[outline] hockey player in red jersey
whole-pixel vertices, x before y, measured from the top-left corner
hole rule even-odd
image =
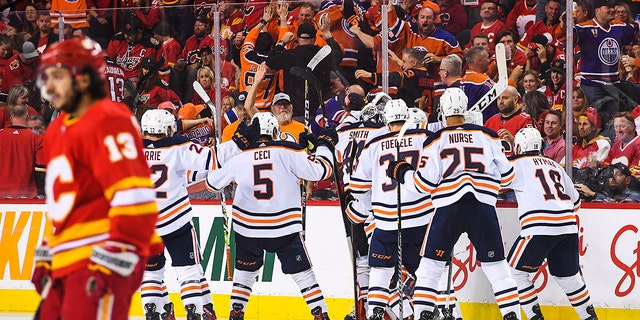
[[[132,296],[139,287],[147,257],[160,252],[162,240],[154,233],[158,212],[153,185],[142,149],[142,141],[138,126],[127,106],[109,100],[104,89],[104,76],[105,62],[102,51],[97,43],[88,38],[73,38],[48,47],[42,56],[39,81],[43,94],[61,114],[51,124],[44,137],[44,155],[47,166],[46,186],[48,219],[55,229],[48,239],[48,248],[42,245],[36,253],[38,263],[32,281],[44,299],[41,305],[40,319],[92,319],[101,314],[111,319],[127,319]],[[47,276],[47,259],[51,274]]]

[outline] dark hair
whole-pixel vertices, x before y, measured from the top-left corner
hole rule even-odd
[[[173,32],[171,25],[167,22],[163,20],[154,25],[152,29],[152,32],[161,36],[172,36]]]
[[[503,37],[507,36],[511,36],[514,42],[514,43],[518,43],[520,41],[519,36],[518,34],[510,30],[506,30],[498,34],[495,38],[495,43],[500,43],[500,41]]]
[[[415,60],[419,65],[423,63],[422,62],[427,52],[413,48],[406,48],[404,49],[403,49],[402,53],[408,55],[410,58]]]
[[[528,114],[532,117],[532,121],[537,122],[541,113],[546,110],[549,110],[549,102],[546,96],[540,91],[535,90],[530,92],[525,93],[523,97],[523,101],[527,107]]]
[[[87,89],[88,93],[94,98],[99,99],[107,97],[105,86],[105,82],[102,75],[97,72],[92,66],[86,66],[80,70],[79,74],[85,74],[89,75],[90,83]]]
[[[475,65],[480,58],[482,54],[482,53],[486,51],[486,48],[482,47],[472,47],[466,52],[465,57],[466,62],[468,66],[473,65]]]
[[[266,54],[270,51],[274,44],[274,42],[273,38],[270,33],[266,32],[260,32],[256,40],[255,48],[258,53],[262,54]]]

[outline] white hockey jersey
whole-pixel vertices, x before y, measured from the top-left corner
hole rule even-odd
[[[571,179],[557,162],[543,156],[522,154],[509,158],[514,167],[515,177],[509,187],[514,190],[518,204],[518,214],[522,230],[521,236],[538,235],[556,235],[578,233],[577,223],[575,213],[580,207],[580,197]]]
[[[155,184],[156,198],[160,213],[156,224],[157,232],[161,237],[178,229],[191,221],[192,217],[192,208],[188,196],[186,185],[195,182],[199,172],[217,169],[229,159],[241,151],[234,142],[227,142],[213,148],[203,147],[192,142],[186,136],[175,136],[155,141],[144,139],[144,153],[151,171],[151,177]]]
[[[472,124],[464,124],[458,126],[446,127],[432,135],[425,143],[423,155],[427,163],[415,171],[407,171],[405,178],[405,185],[412,191],[424,193],[430,193],[435,207],[443,207],[454,203],[467,193],[471,193],[481,202],[491,205],[495,205],[500,187],[506,187],[512,180],[514,176],[513,167],[502,151],[501,141],[495,132],[484,127]]]
[[[370,200],[376,228],[384,230],[397,230],[397,181],[391,179],[386,176],[386,171],[390,163],[396,160],[396,144],[397,132],[389,132],[371,140],[364,148],[358,159],[356,168],[351,177],[350,187],[355,198],[360,202],[366,203]],[[410,192],[402,188],[401,193],[401,216],[403,229],[426,225],[430,220],[434,210],[430,195]],[[416,167],[424,163],[421,152],[423,144],[430,133],[425,130],[408,130],[400,142],[400,157]],[[347,209],[347,214],[351,220],[357,223],[364,222],[369,212],[359,212],[350,205]]]
[[[366,142],[370,141],[376,137],[389,132],[385,125],[371,122],[356,122],[339,128],[337,132],[339,138],[335,150],[337,161],[342,164],[343,181],[345,190],[349,190],[350,177],[352,173],[352,165],[359,156],[365,146]]]
[[[307,155],[304,149],[297,144],[285,141],[271,141],[258,144],[253,148],[247,149],[230,160],[233,164],[225,166],[218,170],[209,172],[206,181],[207,187],[217,191],[235,179],[237,187],[233,203],[233,216],[234,230],[245,237],[262,238],[275,238],[302,231],[302,221],[300,187],[300,179],[311,181],[319,181],[331,177],[333,157],[329,149],[323,146],[318,146],[315,158]]]

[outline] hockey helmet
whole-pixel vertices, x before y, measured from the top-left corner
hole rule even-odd
[[[427,122],[427,118],[426,113],[422,110],[418,108],[414,107],[410,108],[409,109],[409,115],[412,122],[416,124],[426,123]]]
[[[74,77],[85,68],[90,67],[95,70],[100,77],[104,78],[106,63],[102,49],[98,43],[89,38],[72,38],[54,44],[48,47],[41,56],[41,61],[39,69],[40,75],[47,67],[63,67],[68,68]]]
[[[257,118],[259,120],[260,128],[260,136],[268,136],[274,139],[279,136],[280,132],[279,124],[278,120],[275,115],[271,112],[259,112],[254,115],[253,119]]]
[[[387,102],[384,109],[384,114],[386,125],[394,122],[404,121],[402,122],[410,120],[409,109],[403,99],[394,99]]]
[[[542,147],[542,138],[540,132],[536,129],[532,127],[526,127],[520,129],[516,134],[514,140],[514,149],[516,154],[521,154],[532,151],[541,151]]]
[[[453,87],[445,90],[440,99],[440,111],[444,117],[455,116],[464,116],[467,109],[468,99],[462,88]]]
[[[155,135],[164,134],[168,136],[175,134],[177,130],[176,122],[175,118],[169,111],[162,109],[150,109],[145,112],[142,117],[141,122],[141,128],[143,133],[153,134]],[[171,134],[168,129],[168,128],[171,128]]]
[[[390,96],[384,92],[379,92],[371,93],[367,94],[366,99],[369,103],[377,107],[381,112],[383,109],[387,102],[391,100]]]

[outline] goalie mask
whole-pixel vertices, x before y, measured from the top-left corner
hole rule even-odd
[[[279,123],[276,117],[273,113],[269,112],[259,112],[254,115],[253,119],[257,118],[259,120],[260,128],[260,136],[268,136],[275,140],[280,134]]]
[[[142,132],[154,135],[158,135],[163,134],[168,137],[176,133],[177,129],[175,118],[169,111],[162,109],[152,109],[145,112],[142,117],[141,122],[141,126]],[[171,132],[169,132],[168,128],[171,128]]]
[[[409,109],[403,99],[395,99],[387,102],[385,106],[384,111],[385,120],[386,124],[390,124],[396,122],[402,121],[403,122],[410,120]]]
[[[445,90],[445,91],[440,98],[440,111],[445,118],[451,116],[464,116],[467,109],[468,99],[466,95],[462,89],[456,87],[452,87]]]
[[[519,130],[516,134],[514,140],[514,149],[516,154],[522,154],[527,152],[534,151],[540,152],[542,148],[542,138],[540,132],[536,129],[531,127],[527,127]]]
[[[383,113],[379,110],[377,106],[371,103],[367,103],[363,108],[360,113],[360,121],[365,122],[382,123],[383,121]]]
[[[380,110],[383,110],[385,106],[388,101],[392,100],[390,96],[387,94],[383,92],[378,92],[374,93],[371,93],[367,94],[366,99],[369,103],[375,106]]]

